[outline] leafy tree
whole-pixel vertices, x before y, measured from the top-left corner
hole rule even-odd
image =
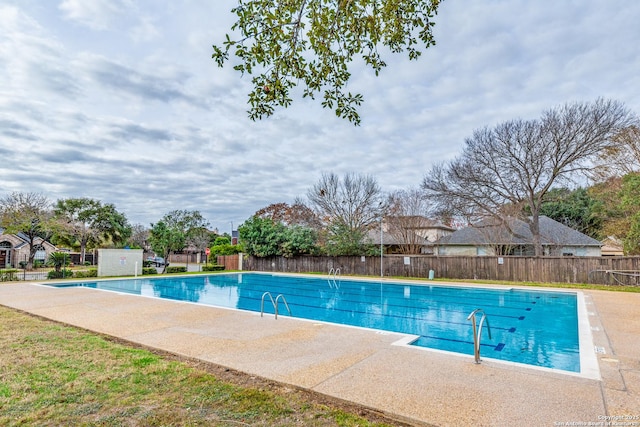
[[[347,255],[360,255],[367,254],[369,245],[366,241],[367,232],[363,229],[349,229],[345,223],[337,222],[328,226],[325,245],[325,249],[328,255],[334,256]]]
[[[131,227],[124,213],[118,212],[113,204],[104,204],[98,211],[96,218],[95,225],[101,232],[103,243],[109,241],[114,245],[119,246],[123,245],[131,235]]]
[[[156,223],[151,225],[149,241],[154,252],[161,254],[167,261],[171,252],[183,250],[190,238],[196,234],[201,232],[202,228],[206,228],[209,224],[202,216],[199,211],[178,210],[174,210],[163,216],[163,218]],[[166,269],[167,264],[165,263],[163,273]]]
[[[623,243],[624,253],[627,255],[640,255],[640,213],[636,213],[630,218],[630,222],[631,222],[629,231],[625,237]]]
[[[557,221],[567,226],[599,240],[603,238],[602,234],[603,218],[596,213],[600,210],[601,202],[592,197],[589,193],[586,188],[578,188],[574,190],[570,190],[566,188],[555,188],[550,190],[545,196],[540,211],[540,215],[544,215]]]
[[[317,237],[315,230],[298,225],[293,225],[288,227],[281,223],[268,218],[264,218],[254,215],[240,226],[238,230],[245,250],[249,254],[254,256],[263,257],[281,255],[287,257],[291,257],[303,254],[311,254],[317,251],[316,243]]]
[[[620,196],[622,189],[622,177],[611,177],[605,181],[596,184],[588,188],[588,195],[598,202],[595,205],[595,215],[602,220],[601,237],[611,236],[621,240],[627,235],[630,225],[629,218],[620,204]]]
[[[334,109],[337,116],[347,119],[357,125],[361,121],[356,108],[364,101],[362,95],[348,92],[346,87],[351,76],[349,66],[358,57],[377,74],[387,65],[378,51],[381,46],[394,53],[407,52],[410,59],[418,59],[422,50],[435,44],[432,32],[434,16],[439,5],[439,0],[348,1],[330,2],[318,0],[239,0],[239,5],[231,10],[238,17],[231,29],[240,33],[236,40],[227,35],[221,47],[214,45],[212,57],[221,68],[233,54],[237,60],[233,67],[238,73],[252,75],[253,89],[249,95],[249,117],[253,120],[272,115],[276,106],[287,107],[292,103],[291,90],[300,84],[303,89],[302,96],[313,98],[319,93],[323,94],[322,107]]]
[[[100,201],[88,198],[69,198],[56,201],[54,208],[54,215],[62,240],[73,246],[75,242],[79,243],[82,263],[84,262],[87,246],[96,245],[105,240],[117,245],[125,242],[131,234],[131,228],[125,215],[117,211],[112,203],[103,205]]]
[[[231,245],[231,240],[229,237],[225,236],[218,236],[217,238],[216,236],[213,246]]]
[[[165,266],[163,269],[163,273],[166,269],[166,266],[171,252],[177,250],[182,250],[185,245],[185,237],[182,231],[176,227],[172,227],[169,223],[170,219],[166,217],[151,226],[149,240],[153,251],[157,254],[161,254],[165,261]]]
[[[630,255],[640,255],[640,173],[630,173],[622,177],[610,177],[605,181],[594,185],[588,189],[590,196],[599,202],[595,213],[602,221],[602,237],[610,236],[622,241],[625,254]]]
[[[281,245],[281,252],[284,257],[293,257],[299,255],[316,253],[318,249],[316,245],[317,237],[317,232],[313,229],[297,225],[293,225],[286,228],[284,241]]]
[[[0,225],[6,233],[16,234],[21,233],[27,238],[29,245],[29,256],[27,264],[27,269],[32,269],[35,255],[40,245],[42,240],[46,240],[52,236],[52,229],[50,202],[44,195],[37,193],[28,193],[14,192],[0,200]]]
[[[636,123],[622,129],[613,138],[613,144],[602,151],[596,160],[592,175],[597,181],[602,181],[612,177],[621,177],[629,173],[640,172],[640,125]]]
[[[592,103],[572,103],[546,111],[539,120],[514,120],[500,124],[492,129],[486,128],[475,131],[472,137],[466,140],[462,155],[447,164],[434,166],[423,180],[422,187],[428,197],[441,209],[469,218],[492,217],[503,223],[509,223],[508,217],[519,213],[531,230],[536,257],[543,254],[539,225],[539,218],[545,196],[553,186],[568,181],[579,173],[585,173],[592,166],[589,162],[603,150],[612,145],[611,139],[621,130],[633,122],[633,116],[620,102],[599,99]],[[530,208],[530,216],[522,215],[525,206]]]
[[[210,253],[211,256],[219,256],[234,255],[243,251],[243,245],[234,245],[230,244],[225,244],[215,245],[210,248],[211,252]]]
[[[239,253],[243,251],[243,245],[232,245],[229,237],[224,236],[220,236],[215,239],[214,244],[210,247],[211,252],[211,256],[216,256],[233,255]]]
[[[622,186],[620,194],[621,207],[629,219],[629,229],[623,240],[624,250],[625,254],[632,255],[640,255],[640,173],[631,173],[626,175],[622,179]]]
[[[384,206],[381,190],[376,180],[372,176],[348,173],[341,179],[333,173],[323,174],[320,180],[308,191],[307,196],[318,217],[323,223],[326,236],[324,236],[328,253],[338,255],[357,255],[362,254],[366,247],[365,238],[368,230],[376,224],[382,214]]]
[[[248,254],[259,257],[265,257],[279,255],[281,254],[280,249],[281,244],[285,241],[285,226],[280,223],[267,218],[262,218],[257,216],[253,216],[247,220],[238,228],[239,236]]]

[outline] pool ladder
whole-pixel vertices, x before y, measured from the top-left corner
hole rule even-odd
[[[492,339],[490,327],[488,319],[484,310],[479,308],[471,312],[467,318],[467,320],[471,320],[473,329],[474,351],[475,363],[479,364],[481,360],[480,357],[480,344],[482,329],[483,325],[486,319],[487,329],[489,339]],[[478,327],[476,327],[477,322],[476,318],[479,313],[483,313],[479,323]]]
[[[334,268],[332,267],[329,271],[328,275],[328,279],[329,287],[332,288],[339,289],[339,283],[338,281],[340,277],[340,268]]]
[[[261,317],[263,317],[264,311],[264,307],[265,297],[268,296],[271,301],[274,308],[275,315],[275,319],[279,318],[278,317],[278,305],[280,298],[285,306],[290,316],[291,316],[291,311],[283,294],[278,294],[274,301],[274,299],[271,293],[267,291],[263,293],[261,301]]]

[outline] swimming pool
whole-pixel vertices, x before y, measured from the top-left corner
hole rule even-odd
[[[328,322],[407,334],[411,345],[432,349],[474,355],[473,330],[467,316],[476,308],[483,308],[489,322],[492,339],[488,338],[486,325],[482,335],[481,358],[489,358],[572,372],[580,372],[581,366],[578,320],[578,300],[577,293],[501,288],[453,287],[420,283],[350,280],[329,280],[325,277],[293,276],[259,273],[238,273],[177,277],[95,281],[60,284],[54,286],[80,286],[259,312],[264,300],[264,313],[275,313],[274,306],[264,292],[269,292],[274,300],[281,294],[278,305],[280,315],[290,315],[284,304],[286,300],[292,317]]]

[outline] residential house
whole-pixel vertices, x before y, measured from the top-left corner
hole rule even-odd
[[[29,245],[29,237],[23,233],[13,234],[5,234],[3,229],[0,227],[0,269],[5,268],[18,268],[21,261],[28,262],[30,248]],[[34,260],[40,260],[44,262],[52,252],[58,251],[56,247],[50,243],[40,238],[36,238],[37,250],[35,254]]]
[[[602,246],[601,250],[602,256],[624,256],[624,250],[622,241],[614,236],[609,236],[602,241]]]
[[[380,244],[382,239],[382,244],[384,248],[384,252],[390,254],[400,253],[407,254],[411,253],[418,254],[433,254],[433,244],[438,240],[450,234],[456,230],[434,220],[420,216],[404,216],[402,217],[395,217],[385,218],[382,223],[380,228],[371,229],[368,233],[367,238],[370,243],[375,244]]]
[[[531,256],[535,254],[533,243],[533,236],[527,223],[522,220],[513,218],[505,223],[498,223],[488,220],[472,226],[460,229],[436,242],[436,255],[444,255],[497,256],[502,255]],[[545,216],[541,216],[539,220],[541,240],[545,256],[601,256],[601,242]]]

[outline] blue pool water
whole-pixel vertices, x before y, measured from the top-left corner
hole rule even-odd
[[[449,287],[434,285],[345,280],[335,282],[319,277],[298,277],[253,273],[241,273],[183,277],[130,279],[73,283],[58,286],[81,286],[260,312],[262,296],[267,290],[275,298],[280,294],[284,295],[293,317],[357,326],[414,335],[419,337],[411,344],[428,348],[473,355],[473,330],[467,316],[476,308],[484,309],[489,321],[492,339],[487,338],[486,324],[482,334],[481,354],[483,358],[491,358],[580,373],[580,364],[577,311],[577,294],[568,292],[551,292],[510,289]],[[267,296],[264,306],[265,313],[274,313],[274,308]],[[280,300],[279,316],[290,315]]]

